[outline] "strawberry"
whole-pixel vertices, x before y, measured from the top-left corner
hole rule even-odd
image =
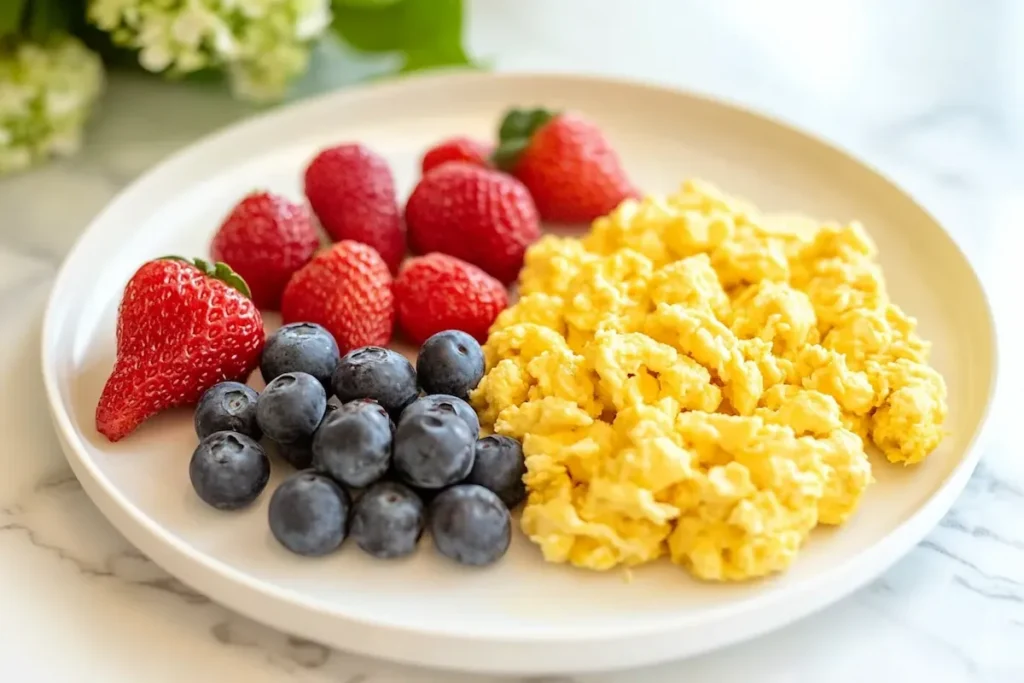
[[[486,340],[488,330],[498,315],[508,304],[507,290],[500,282],[472,264],[446,254],[431,253],[424,256],[414,257],[405,261],[395,281],[395,299],[399,324],[408,337],[419,345],[432,335],[443,330],[454,329],[466,332],[482,343]]]
[[[292,277],[283,293],[281,311],[284,323],[310,322],[322,325],[334,336],[343,354],[352,349],[369,345],[384,346],[390,341],[394,320],[392,279],[386,263],[372,247],[350,240],[343,240],[322,251]]]
[[[610,212],[626,198],[639,196],[638,191],[628,178],[615,151],[596,124],[574,113],[553,113],[544,109],[514,110],[506,114],[499,131],[500,144],[495,154],[496,164],[522,181],[529,190],[543,220],[568,223],[589,222]]]
[[[212,241],[211,254],[214,260],[225,262],[247,282],[255,304],[261,308],[275,309],[279,307],[281,295],[291,275],[312,258],[319,245],[319,237],[306,207],[294,203],[281,196],[265,192],[255,192],[246,196],[234,207],[221,226]]]
[[[513,282],[521,268],[526,248],[541,235],[537,211],[526,187],[510,175],[462,162],[453,161],[444,164],[422,177],[407,201],[405,215],[411,248],[416,253],[440,252],[452,255],[478,266],[503,282]]]
[[[451,161],[463,161],[486,168],[491,167],[490,157],[493,151],[491,147],[479,141],[466,137],[455,137],[443,141],[428,150],[421,161],[422,175],[444,163]]]
[[[392,273],[396,272],[405,252],[405,238],[392,175],[384,159],[364,146],[357,144],[344,144],[321,151],[306,168],[304,180],[305,193],[314,212],[333,241],[351,240],[370,245],[382,256]]]
[[[116,361],[98,402],[95,418],[97,430],[111,441],[118,441],[132,432],[146,419],[167,408],[195,403],[208,388],[224,380],[244,381],[258,363],[266,336],[259,311],[249,297],[246,283],[224,263],[212,265],[200,259],[190,263],[175,256],[147,262],[136,271],[125,288],[118,311]]]

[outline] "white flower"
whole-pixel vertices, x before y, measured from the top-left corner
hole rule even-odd
[[[331,22],[330,0],[89,0],[88,17],[91,22],[108,33],[117,44],[137,50],[140,64],[149,71],[180,75],[208,69],[220,69],[227,73],[236,96],[256,100],[272,100],[282,97],[291,81],[305,71],[309,56],[309,43],[321,36]]]
[[[44,44],[21,42],[0,51],[0,174],[17,171],[52,156],[66,156],[74,153],[80,146],[83,128],[103,86],[103,68],[99,58],[76,39],[68,36],[55,36]]]

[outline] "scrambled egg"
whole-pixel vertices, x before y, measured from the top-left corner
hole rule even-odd
[[[487,373],[471,398],[485,426],[523,440],[529,496],[520,524],[547,560],[598,570],[643,564],[665,555],[703,580],[743,580],[786,569],[815,525],[840,525],[852,516],[873,477],[864,444],[873,443],[892,463],[917,464],[940,443],[946,410],[944,380],[927,362],[928,345],[915,334],[915,321],[889,300],[871,240],[860,225],[814,224],[807,220],[769,217],[699,181],[688,181],[675,196],[626,201],[581,239],[547,235],[529,249],[519,283],[521,299],[497,318],[485,347]]]

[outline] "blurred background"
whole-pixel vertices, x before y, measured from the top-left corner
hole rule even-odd
[[[173,80],[147,72],[181,56],[185,68],[217,55],[168,52],[165,32],[135,33],[123,20],[136,6],[184,7],[193,0],[48,0],[39,6],[89,8],[98,16],[90,30],[52,14],[35,28],[44,43],[48,25],[80,32],[92,45],[118,40],[135,49],[109,54],[102,92],[45,100],[56,112],[95,99],[77,154],[68,138],[22,162],[31,167],[0,176],[0,309],[5,331],[0,367],[5,387],[27,388],[0,414],[0,472],[16,473],[0,478],[0,583],[19,582],[0,615],[0,681],[152,680],[153,671],[184,667],[195,680],[276,681],[478,681],[386,667],[296,641],[184,594],[178,595],[168,577],[130,550],[75,486],[42,486],[47,475],[64,467],[38,386],[38,324],[50,285],[65,253],[90,220],[114,195],[152,165],[204,135],[270,107],[410,69],[435,67],[576,72],[608,75],[678,86],[752,107],[834,140],[892,176],[939,217],[973,260],[1003,317],[1003,375],[1018,373],[1019,287],[1012,255],[1021,253],[1024,214],[1024,2],[1018,0],[485,0],[335,0],[333,24],[318,12],[318,0],[294,0],[306,15],[289,14],[284,38],[258,34],[247,64],[219,62],[213,73]],[[1004,429],[953,512],[926,541],[880,580],[822,614],[756,641],[679,665],[626,675],[586,678],[593,683],[755,680],[774,683],[852,683],[872,675],[888,680],[1018,682],[1024,680],[1024,540],[1017,540],[1024,481],[1018,438]],[[47,59],[34,53],[20,64],[14,46],[34,35],[21,17],[18,33],[0,42],[0,156],[40,130],[24,121],[26,93],[42,97],[25,76]],[[89,75],[74,69],[51,83],[55,93],[79,91]],[[984,576],[990,600],[964,591],[955,580],[964,572]],[[10,19],[25,0],[0,0],[0,29]],[[84,534],[44,534],[72,515]],[[261,0],[235,0],[225,6],[259,8],[272,5]],[[251,96],[272,81],[280,98]],[[269,66],[255,58],[292,48]],[[79,68],[89,60],[77,52],[63,61]],[[281,83],[271,66],[292,69]],[[79,640],[99,622],[96,640]],[[97,40],[96,22],[112,27]],[[61,637],[60,657],[54,657],[55,633]]]

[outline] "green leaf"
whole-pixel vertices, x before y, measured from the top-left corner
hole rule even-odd
[[[29,7],[28,28],[28,36],[32,41],[43,42],[56,33],[65,31],[69,28],[70,18],[67,6],[60,0],[32,0]]]
[[[510,171],[515,167],[522,152],[527,148],[534,133],[554,117],[557,113],[543,108],[523,109],[513,108],[508,111],[503,118],[498,131],[499,144],[492,156],[494,162],[501,170]]]
[[[227,264],[219,261],[214,264],[198,257],[191,260],[175,255],[166,255],[156,260],[171,260],[184,262],[194,266],[207,276],[221,281],[242,293],[247,298],[251,298],[251,293],[246,281]]]
[[[20,33],[22,25],[22,20],[27,4],[27,0],[0,0],[0,38],[6,37],[15,34]]]
[[[333,4],[337,7],[345,6],[352,7],[368,8],[373,7],[382,7],[396,4],[402,0],[334,0]]]
[[[441,66],[472,66],[463,46],[463,0],[334,0],[335,30],[352,48],[369,53],[400,53],[405,57],[401,71],[405,72]]]
[[[225,283],[239,291],[247,298],[251,298],[251,292],[245,280],[231,269],[225,262],[217,262],[214,268],[213,277]]]

